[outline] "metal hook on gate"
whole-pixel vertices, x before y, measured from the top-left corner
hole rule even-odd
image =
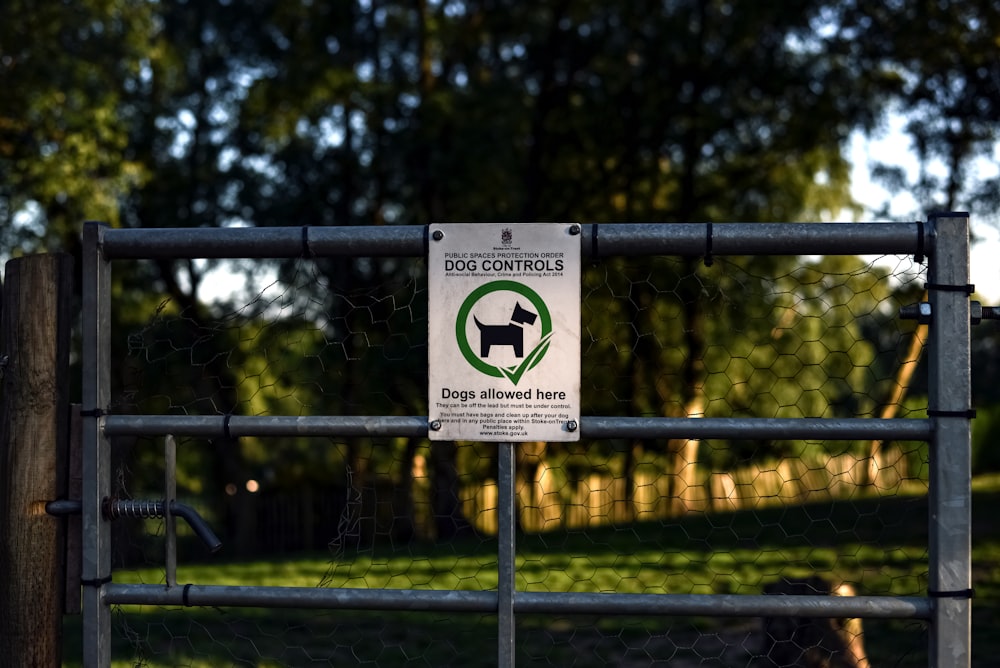
[[[102,504],[102,513],[105,519],[110,521],[124,517],[143,519],[164,518],[166,503],[162,500],[141,500],[106,497]],[[184,519],[198,537],[212,553],[216,552],[222,547],[222,542],[203,518],[191,506],[172,500],[169,505],[170,513]],[[49,515],[60,516],[79,514],[83,503],[79,500],[54,500],[46,503],[45,510]]]
[[[112,520],[125,517],[144,519],[163,518],[168,504],[161,500],[156,501],[106,498],[102,504],[102,512],[107,520]],[[183,518],[211,552],[215,553],[221,548],[222,542],[203,518],[191,506],[172,500],[169,504],[170,514]]]

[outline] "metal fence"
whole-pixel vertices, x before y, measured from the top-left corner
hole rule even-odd
[[[831,596],[813,592],[795,596],[732,593],[622,593],[615,591],[543,591],[543,587],[525,587],[517,566],[518,507],[527,499],[542,523],[554,513],[538,500],[546,495],[517,488],[517,445],[498,444],[492,501],[465,500],[495,509],[480,529],[496,535],[496,589],[301,587],[177,584],[175,558],[168,549],[164,584],[127,584],[114,581],[112,570],[112,488],[111,439],[131,437],[224,439],[253,438],[426,438],[428,425],[425,415],[290,415],[120,414],[113,410],[110,370],[119,362],[111,354],[111,269],[115,261],[196,258],[419,258],[427,255],[427,228],[394,226],[209,229],[115,229],[88,223],[84,229],[82,396],[83,436],[83,661],[87,666],[110,666],[113,610],[118,606],[218,607],[479,614],[495,620],[496,647],[489,652],[500,666],[515,665],[519,619],[531,616],[572,616],[674,618],[809,618],[822,617],[915,620],[928,624],[927,662],[934,667],[970,665],[971,590],[970,382],[969,220],[966,214],[941,214],[919,223],[799,224],[589,224],[580,235],[583,257],[595,263],[612,258],[662,256],[689,258],[766,255],[771,256],[900,255],[928,257],[927,302],[913,314],[928,323],[928,403],[926,416],[906,419],[871,416],[746,417],[583,416],[579,425],[584,441],[735,440],[918,442],[929,443],[927,580],[925,590],[908,595]],[[750,482],[726,471],[703,484],[708,498],[734,499],[736,487],[753,485],[761,475],[759,468]],[[168,489],[155,513],[193,517]],[[631,490],[630,509],[618,521],[635,519],[635,508],[672,492],[656,493],[645,503],[634,489],[656,489],[640,483]],[[596,501],[578,501],[567,496],[554,512],[557,524],[571,507]],[[689,497],[674,516],[703,502]],[[612,484],[592,476],[590,489]],[[831,475],[854,476],[849,464]],[[808,488],[805,469],[793,477]]]

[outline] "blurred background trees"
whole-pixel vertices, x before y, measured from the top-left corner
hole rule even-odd
[[[872,6],[851,0],[742,3],[707,0],[604,2],[581,0],[440,0],[323,2],[86,0],[38,4],[11,0],[0,13],[0,255],[63,249],[76,254],[81,220],[98,219],[126,227],[426,224],[432,221],[789,221],[845,219],[863,213],[851,197],[848,143],[852,133],[878,134],[892,114],[904,117],[918,167],[916,180],[873,157],[873,172],[892,192],[913,192],[922,209],[970,209],[976,219],[996,221],[997,175],[979,167],[996,152],[1000,64],[995,55],[1000,19],[997,3],[923,1]],[[296,263],[165,261],[116,267],[116,318],[132,336],[115,344],[126,354],[178,339],[142,377],[144,401],[163,410],[202,412],[423,414],[424,321],[420,277],[402,262],[316,262],[309,278]],[[585,354],[625,351],[585,369],[586,408],[635,415],[807,414],[870,414],[879,408],[863,364],[883,364],[888,379],[903,340],[879,341],[878,299],[916,299],[905,285],[898,296],[829,297],[829,313],[797,313],[785,327],[767,320],[807,298],[774,282],[802,270],[797,258],[733,259],[747,281],[723,286],[700,261],[660,263],[613,260],[585,270]],[[725,349],[732,323],[705,315],[706,285],[732,297],[733,322],[741,310],[756,313],[784,364],[791,353],[817,356],[802,373],[826,373],[806,399],[764,409],[752,383],[730,377],[745,359],[771,353]],[[380,465],[370,443],[352,442],[327,466],[364,498],[369,474],[408,479],[425,443],[394,443]],[[680,487],[697,484],[693,458],[727,459],[696,442],[617,444],[627,471],[648,451],[667,447]],[[246,478],[268,458],[265,450],[246,442],[215,445],[215,478]],[[300,306],[301,318],[264,331],[273,309],[241,309],[272,276]],[[257,471],[292,488],[316,473],[306,444],[288,443],[283,471]],[[453,489],[437,490],[438,535],[462,528]],[[443,449],[429,455],[444,488],[457,485],[456,452]],[[820,351],[805,327],[868,343]],[[219,319],[263,333],[248,340],[212,335]],[[977,331],[977,353],[996,365],[996,336]],[[252,291],[216,288],[221,275],[244,275]],[[833,269],[855,284],[866,280],[849,258]],[[168,381],[195,395],[156,404]],[[993,386],[982,386],[979,411],[1000,401]],[[521,457],[527,465],[546,455],[536,447]],[[641,278],[655,273],[668,289]]]
[[[37,7],[15,1],[6,4],[0,35],[4,97],[0,107],[0,159],[5,248],[30,250],[70,244],[82,218],[129,226],[425,223],[430,220],[648,219],[801,220],[850,211],[846,142],[851,131],[876,132],[889,113],[904,114],[921,170],[918,184],[894,180],[895,187],[921,190],[918,199],[927,207],[972,208],[997,190],[995,179],[978,178],[975,159],[994,155],[1000,71],[993,53],[1000,11],[992,2],[918,2],[872,8],[852,2],[798,1],[776,9],[710,1],[610,3],[566,0],[537,3],[415,0],[411,2],[145,2],[138,0],[88,0]]]

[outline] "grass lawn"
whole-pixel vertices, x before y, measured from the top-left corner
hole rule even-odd
[[[924,496],[894,496],[712,515],[696,514],[670,522],[648,522],[590,530],[519,536],[517,572],[519,590],[642,593],[760,593],[764,585],[782,576],[820,575],[853,583],[862,595],[924,595],[927,575],[927,504]],[[241,609],[167,609],[150,606],[130,606],[115,611],[112,652],[115,666],[262,666],[356,665],[487,666],[496,664],[496,617],[491,615],[426,613]],[[751,666],[759,619],[632,618],[518,616],[516,651],[520,665]],[[462,590],[496,589],[496,541],[472,539],[443,545],[372,546],[334,558],[328,552],[293,558],[182,564],[177,575],[181,583]],[[973,603],[973,666],[992,666],[1000,648],[1000,500],[1000,476],[974,483],[973,548],[975,599]],[[919,622],[865,620],[865,641],[873,666],[926,666],[927,628]],[[80,666],[80,617],[65,618],[65,666]],[[163,582],[162,569],[115,572],[115,582]]]

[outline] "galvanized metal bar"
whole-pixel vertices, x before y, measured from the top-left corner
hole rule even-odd
[[[971,373],[969,281],[969,217],[962,213],[949,213],[932,217],[928,293],[933,315],[929,333],[929,413],[934,419],[934,436],[931,446],[929,493],[930,504],[928,589],[933,601],[932,625],[929,640],[929,664],[936,668],[967,668],[971,661],[971,418]]]
[[[596,256],[620,255],[637,256],[659,255],[678,256],[727,255],[798,255],[913,254],[921,248],[919,224],[913,223],[714,223],[641,223],[637,224],[599,224],[596,236]],[[590,231],[590,254],[594,254],[593,231],[585,228],[582,235],[586,243]]]
[[[743,438],[756,439],[833,440],[869,439],[928,441],[932,432],[930,420],[916,419],[849,418],[666,418],[592,417],[588,416],[581,419],[581,435],[585,438],[666,438],[729,439]]]
[[[921,227],[915,223],[733,223],[591,223],[582,226],[581,251],[587,257],[668,255],[674,256],[731,255],[870,254],[909,254],[918,252],[923,246],[920,239]],[[426,226],[297,226],[293,227],[202,228],[153,228],[108,230],[103,243],[105,256],[110,259],[165,258],[235,258],[342,257],[417,257],[426,255]]]
[[[163,505],[165,532],[165,580],[167,588],[177,586],[176,574],[177,560],[176,524],[171,508],[176,499],[176,442],[173,436],[169,434],[164,438],[165,492],[165,501]]]
[[[365,231],[359,233],[357,227],[312,227],[308,229],[309,251],[316,256],[383,257],[424,256],[427,251],[427,226],[372,226],[360,229]]]
[[[581,433],[584,438],[676,438],[837,440],[864,439],[929,441],[934,424],[929,419],[832,418],[650,418],[585,416],[581,420]],[[285,437],[309,436],[324,437],[382,436],[393,437],[422,437],[427,435],[428,424],[425,416],[233,416],[228,419],[228,436]],[[105,418],[104,431],[107,436],[160,436],[168,434],[217,439],[227,434],[227,416],[153,415],[112,415]]]
[[[490,591],[461,591],[331,588],[255,586],[227,586],[190,584],[168,588],[158,585],[117,584],[107,585],[105,599],[107,604],[209,607],[214,606],[319,609],[436,611],[494,613],[497,609],[497,593]]]
[[[101,501],[110,494],[110,447],[103,429],[103,413],[110,403],[110,281],[111,273],[110,264],[101,253],[102,238],[109,228],[97,223],[86,223],[83,232],[82,265],[82,386],[81,390],[82,444],[82,585],[83,664],[93,668],[105,668],[110,665],[111,657],[110,641],[111,613],[103,598],[111,572],[110,526],[101,513]]]
[[[563,593],[547,592],[519,592],[515,600],[515,608],[518,613],[547,614],[551,613],[570,614],[733,617],[768,616],[785,616],[825,618],[849,618],[856,617],[894,619],[928,619],[932,610],[927,599],[918,597],[787,595],[657,594]]]
[[[285,227],[201,228],[150,228],[110,230],[104,241],[104,250],[107,257],[115,259],[166,258],[281,258],[319,256],[335,257],[418,256],[425,254],[426,226],[358,226],[338,227],[316,226]]]
[[[110,436],[151,436],[164,435],[208,437],[214,438],[251,436],[264,437],[334,436],[351,437],[373,437],[377,436],[416,437],[426,436],[428,428],[427,417],[395,416],[256,416],[122,415],[108,416],[104,432]]]
[[[516,462],[514,443],[498,443],[498,510],[498,668],[513,668],[515,661],[514,653],[516,629],[514,610],[514,602],[516,582],[515,564],[516,556],[515,514],[516,510],[515,470]]]
[[[519,614],[578,614],[747,617],[760,616],[858,617],[889,619],[929,619],[932,613],[930,601],[924,597],[733,595],[698,594],[634,594],[557,592],[515,592],[512,609]],[[498,592],[472,591],[411,590],[189,585],[171,589],[158,585],[113,584],[107,587],[106,601],[110,604],[208,607],[212,606],[371,610],[395,608],[412,611],[468,612],[491,613],[498,611]]]

